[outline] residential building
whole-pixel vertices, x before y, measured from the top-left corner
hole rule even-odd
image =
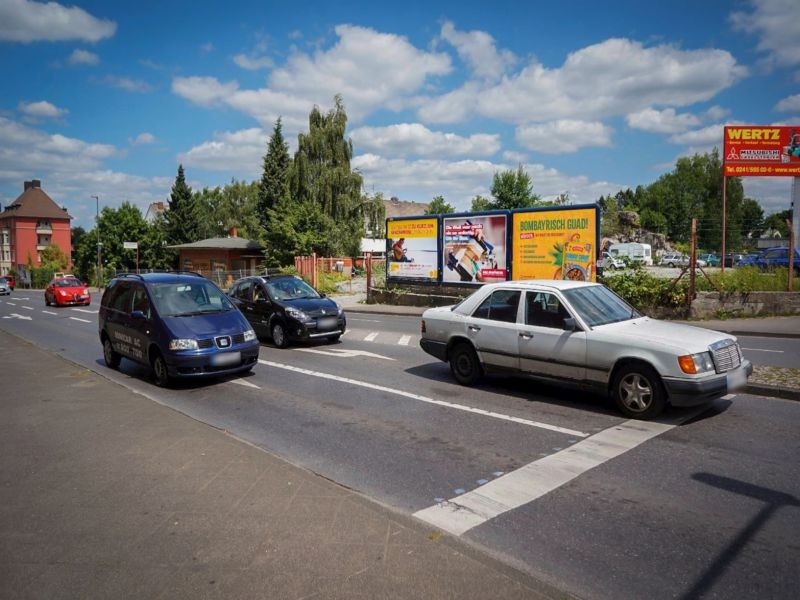
[[[57,245],[69,258],[71,254],[71,234],[70,221],[72,217],[67,213],[66,208],[59,207],[41,188],[41,180],[24,181],[24,192],[0,213],[0,273],[4,274],[10,271],[17,273],[23,280],[27,279],[25,272],[29,259],[34,267],[41,266],[40,252],[50,245]]]
[[[159,202],[154,202],[149,205],[144,218],[147,223],[151,223],[156,220],[157,217],[163,215],[166,210],[166,206],[164,202],[158,201]]]
[[[181,270],[195,272],[210,278],[224,286],[230,285],[234,279],[257,272],[260,266],[264,261],[264,255],[259,242],[237,237],[235,227],[231,232],[231,237],[206,239],[190,243],[166,246],[179,251],[179,266]]]

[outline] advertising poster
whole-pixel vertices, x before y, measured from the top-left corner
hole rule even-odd
[[[506,250],[507,215],[472,215],[443,218],[443,283],[457,283],[480,284],[507,280]]]
[[[387,257],[387,277],[397,279],[437,281],[438,277],[438,222],[436,217],[430,218],[390,220],[387,223],[386,253]]]
[[[563,279],[583,281],[596,281],[596,261],[598,238],[598,208],[594,207],[570,208],[513,213],[512,258],[514,280],[535,279]]]
[[[725,126],[724,131],[724,145],[723,152],[724,172],[725,176],[800,176],[800,125],[795,126]]]

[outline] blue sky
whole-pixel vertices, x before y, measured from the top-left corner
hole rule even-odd
[[[534,191],[548,198],[567,191],[574,202],[592,202],[601,195],[654,181],[681,156],[720,146],[725,123],[800,124],[800,0],[633,2],[365,2],[278,3],[270,2],[86,2],[68,3],[0,0],[0,75],[6,83],[0,93],[0,201],[4,206],[19,195],[25,179],[40,178],[46,191],[75,217],[74,225],[92,227],[96,194],[110,207],[129,199],[145,210],[149,202],[166,199],[180,161],[194,188],[258,178],[267,139],[279,115],[292,150],[314,104],[328,109],[336,92],[344,96],[355,153],[353,165],[363,173],[366,190],[423,202],[439,194],[462,210],[476,194],[488,195],[493,172],[522,165],[533,178]],[[789,208],[789,178],[746,178],[745,192],[761,202],[767,213]]]

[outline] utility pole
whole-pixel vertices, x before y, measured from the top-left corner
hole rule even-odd
[[[101,276],[101,244],[100,240],[99,219],[99,196],[94,195],[90,196],[96,200],[96,219],[97,241],[97,266],[96,275],[97,279],[96,284],[97,282],[98,292],[100,289],[102,277]]]

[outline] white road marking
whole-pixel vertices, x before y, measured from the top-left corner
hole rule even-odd
[[[314,348],[296,348],[297,351],[312,353],[343,358],[352,358],[361,356],[377,358],[394,361],[396,359],[385,356],[367,351],[359,350],[347,349],[331,348],[326,350]]]
[[[57,315],[57,313],[45,310],[42,310],[42,312],[48,314],[53,315]]]
[[[11,302],[7,302],[8,305],[12,306],[16,306],[16,304]]]
[[[3,316],[4,319],[15,318],[25,320],[32,320],[32,318],[27,316],[24,316],[16,313],[12,313],[9,315]]]
[[[377,323],[381,322],[380,320],[374,319],[365,319],[348,317],[348,321],[370,322]]]
[[[402,345],[407,346],[411,340],[411,336],[409,335],[404,335],[398,340],[398,345]]]
[[[371,332],[365,337],[363,341],[365,341],[370,342],[375,340],[378,335],[379,332]]]
[[[767,349],[747,348],[742,347],[741,350],[756,351],[764,352],[779,353],[784,353],[784,351]]]
[[[84,319],[79,318],[70,316],[69,319],[78,321],[86,323],[91,323],[91,321]]]
[[[249,382],[242,379],[233,379],[228,381],[231,383],[251,388],[257,389],[261,389],[260,387],[254,384]]]
[[[94,314],[98,314],[99,310],[90,310],[78,308],[72,308],[71,310],[85,313]]]
[[[485,484],[471,491],[414,513],[416,517],[452,534],[459,535],[506,512],[531,502],[565,484],[584,473],[675,427],[675,424],[630,420],[593,435],[570,447],[535,461]]]
[[[590,434],[535,421],[444,401],[437,400],[409,392],[362,381],[331,374],[319,372],[265,360],[259,359],[260,364],[312,376],[393,394],[430,404],[498,419],[532,427],[540,428],[586,439]]]
[[[29,310],[34,310],[34,308],[33,307],[23,306],[21,308]]]

